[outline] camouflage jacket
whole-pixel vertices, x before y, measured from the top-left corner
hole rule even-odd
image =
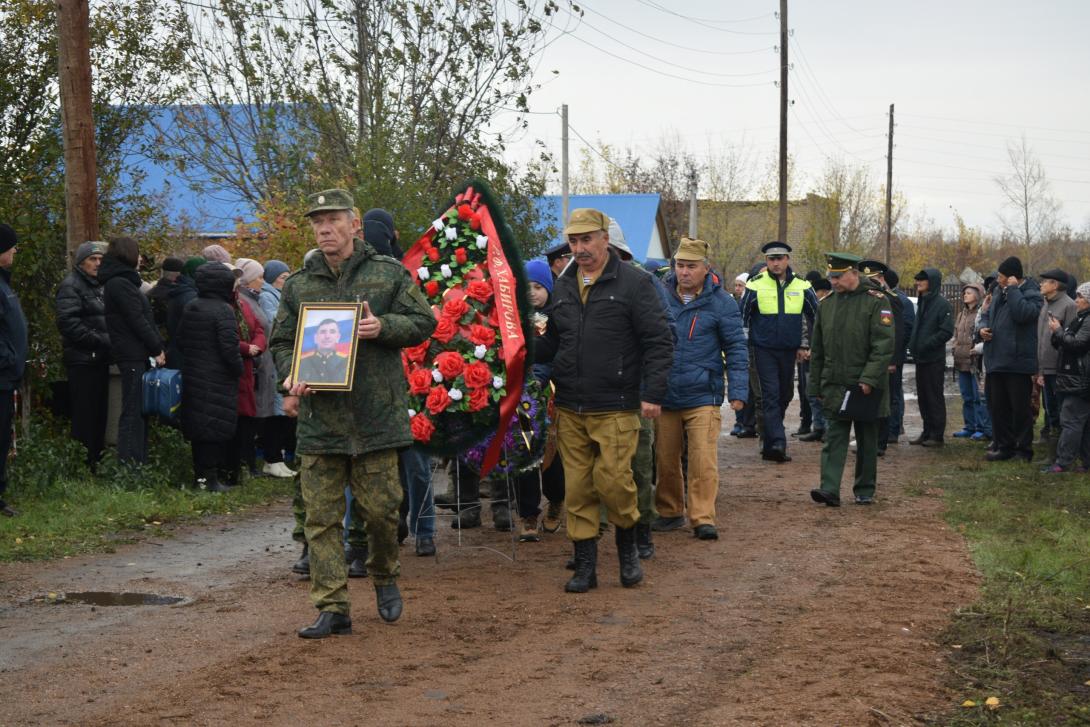
[[[297,429],[297,451],[304,454],[362,454],[390,448],[399,448],[411,445],[406,385],[400,349],[420,344],[433,332],[436,322],[428,304],[406,269],[395,259],[380,255],[357,238],[353,255],[342,263],[339,276],[332,272],[321,254],[316,254],[285,282],[270,344],[281,382],[290,375],[300,304],[306,302],[366,302],[383,324],[377,339],[358,341],[352,392],[317,392],[301,399]]]

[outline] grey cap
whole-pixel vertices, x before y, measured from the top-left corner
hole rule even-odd
[[[89,257],[96,254],[100,255],[104,255],[108,246],[107,243],[100,241],[87,241],[78,246],[75,256],[75,264],[79,265]]]

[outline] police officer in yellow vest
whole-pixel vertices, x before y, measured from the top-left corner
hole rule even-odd
[[[783,422],[785,411],[793,396],[795,366],[803,346],[802,327],[803,315],[807,318],[812,330],[818,302],[809,282],[796,276],[790,266],[791,247],[784,242],[774,241],[762,246],[768,269],[748,279],[740,306],[754,352],[754,362],[760,385],[763,420],[762,458],[776,462],[791,461],[786,452],[786,439]]]

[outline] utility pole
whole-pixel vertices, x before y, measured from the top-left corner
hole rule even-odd
[[[568,114],[568,104],[563,104],[561,108],[562,128],[562,148],[561,171],[562,216],[561,225],[562,229],[567,222],[569,214],[569,137]]]
[[[370,137],[370,123],[369,116],[371,101],[368,80],[369,69],[365,55],[368,47],[368,20],[366,4],[366,0],[356,0],[357,50],[358,67],[357,72],[357,110],[358,138],[362,141]]]
[[[779,158],[779,200],[778,239],[782,242],[787,242],[787,176],[788,172],[787,141],[788,87],[788,33],[787,0],[780,0],[780,64],[780,135]]]
[[[698,226],[697,173],[695,168],[690,171],[689,177],[690,189],[689,236],[690,239],[698,239]]]
[[[893,164],[894,107],[891,102],[889,110],[889,120],[888,143],[887,166],[886,205],[886,228],[885,232],[886,240],[885,262],[888,267],[891,260],[892,186]]]
[[[89,45],[89,0],[56,0],[57,16],[61,113],[64,149],[67,247],[69,261],[73,260],[76,248],[85,241],[98,239],[99,234],[98,224],[95,134],[92,110],[92,90]]]

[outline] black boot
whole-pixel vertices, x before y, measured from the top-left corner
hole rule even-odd
[[[451,527],[455,529],[470,529],[480,527],[481,523],[480,508],[479,504],[471,507],[463,509],[457,512],[456,517],[452,520]]]
[[[293,573],[309,576],[310,572],[309,545],[305,543],[302,555],[293,565],[291,569]]]
[[[510,509],[506,502],[492,502],[491,507],[494,528],[498,531],[504,532],[508,532],[512,530],[512,523]]]
[[[589,589],[597,587],[596,571],[597,555],[597,539],[574,541],[575,557],[575,573],[565,586],[565,591],[573,593],[586,593]]]
[[[375,585],[377,607],[380,617],[385,621],[389,623],[395,622],[400,618],[403,608],[403,603],[401,595],[396,583],[386,585]]]
[[[351,621],[348,616],[326,611],[322,611],[317,619],[311,626],[300,629],[297,633],[300,638],[311,639],[318,639],[337,634],[351,634]]]
[[[636,527],[626,529],[618,527],[615,530],[615,541],[617,548],[620,567],[620,580],[623,587],[632,587],[642,580],[643,575],[639,560],[636,544]]]
[[[197,471],[197,484],[198,488],[202,488],[209,492],[222,493],[229,491],[230,487],[218,479],[218,473],[216,468],[203,468]]]
[[[348,577],[353,578],[364,578],[368,576],[368,572],[366,567],[366,563],[368,556],[368,549],[366,545],[361,546],[345,545],[345,561],[348,566],[347,571]]]
[[[650,524],[637,523],[636,528],[636,542],[639,559],[648,559],[654,556],[655,552],[655,547],[652,540],[652,533]]]
[[[239,482],[239,478],[240,468],[238,462],[233,465],[219,470],[219,479],[221,483],[229,487],[237,486]]]

